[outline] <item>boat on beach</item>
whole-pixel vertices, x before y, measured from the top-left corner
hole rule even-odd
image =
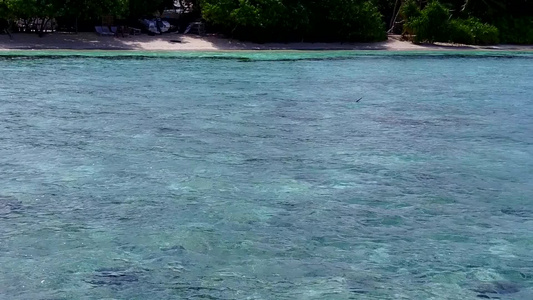
[[[140,19],[139,22],[145,27],[143,28],[149,32],[147,33],[156,34],[161,34],[169,31],[171,27],[170,22],[159,19]]]

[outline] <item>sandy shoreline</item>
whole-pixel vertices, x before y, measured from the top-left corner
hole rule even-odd
[[[436,45],[416,45],[405,41],[401,41],[398,36],[390,36],[387,41],[372,43],[275,43],[259,44],[228,39],[212,36],[201,36],[177,34],[169,34],[158,36],[139,35],[122,38],[99,36],[93,33],[82,33],[76,34],[56,32],[41,38],[34,34],[14,34],[11,41],[7,35],[0,35],[0,50],[114,50],[161,51],[221,51],[244,50],[374,50],[397,51],[452,51],[456,50],[465,51],[469,50],[498,51],[533,51],[533,45],[505,45],[483,46],[455,45],[440,44]]]

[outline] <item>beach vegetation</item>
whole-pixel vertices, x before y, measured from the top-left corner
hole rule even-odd
[[[82,23],[85,30],[93,30],[95,25],[104,23],[103,19],[110,16],[132,25],[141,18],[159,15],[166,9],[185,8],[179,25],[182,31],[191,22],[203,20],[209,31],[223,34],[229,37],[258,42],[360,42],[385,40],[387,33],[402,34],[416,43],[450,42],[468,44],[491,44],[499,42],[523,44],[533,44],[533,1],[528,0],[326,0],[144,0],[0,0],[0,24],[17,24],[16,29],[27,32],[36,32],[42,35],[51,23],[57,21],[62,28],[78,28],[78,23]]]
[[[500,33],[500,38],[501,42],[505,43],[526,44],[533,44],[533,16],[524,16],[516,17],[504,16],[495,20],[495,26],[499,29]]]
[[[60,14],[62,10],[61,6],[63,2],[60,0],[4,0],[3,6],[7,9],[4,18],[19,19],[24,23],[24,29],[28,28],[32,28],[40,35],[42,35],[45,29],[50,23],[54,17]]]
[[[485,23],[474,17],[470,17],[466,19],[458,18],[454,18],[449,10],[441,3],[433,0],[422,9],[419,8],[415,0],[408,0],[401,9],[401,13],[405,20],[404,27],[404,35],[408,35],[413,42],[418,43],[423,43],[446,42],[468,44],[495,44],[499,42],[499,31],[495,26]]]
[[[449,22],[449,33],[448,40],[452,42],[466,44],[481,44],[479,45],[496,44],[499,42],[499,30],[494,26],[489,24],[483,23],[478,19],[472,17],[467,19],[454,19]]]
[[[374,41],[386,39],[385,28],[378,9],[372,2],[363,0],[300,1],[290,0],[203,0],[201,3],[202,15],[205,20],[213,25],[220,31],[230,36],[261,42],[272,41]]]

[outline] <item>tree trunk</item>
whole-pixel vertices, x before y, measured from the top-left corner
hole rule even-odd
[[[41,22],[39,32],[39,37],[43,37],[44,35],[44,31],[46,27],[46,24],[52,19],[46,18]]]
[[[33,24],[33,21],[30,19],[24,19],[23,24],[24,22],[24,31],[25,33],[29,33],[31,32],[31,28],[30,24]]]
[[[389,28],[388,33],[391,33],[394,29],[394,27],[396,23],[397,18],[400,13],[400,10],[398,10],[398,11],[394,17],[393,21],[392,19],[390,30]]]
[[[392,16],[389,26],[389,28],[388,32],[391,32],[393,29],[398,15],[401,7],[401,0],[396,0],[395,5]],[[398,8],[398,3],[400,3],[400,5]],[[395,11],[398,9],[398,12]]]

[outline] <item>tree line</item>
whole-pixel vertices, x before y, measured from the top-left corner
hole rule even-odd
[[[88,23],[95,25],[100,22],[103,16],[112,16],[122,19],[131,19],[151,15],[155,12],[160,12],[167,8],[172,8],[176,1],[171,0],[0,0],[0,18],[6,23],[17,21],[24,23],[37,23],[35,31],[42,34],[45,27],[55,20],[59,20],[64,25],[66,24],[74,26],[79,22],[83,24]],[[182,4],[185,0],[179,0]]]
[[[95,22],[104,15],[112,15],[116,17],[131,20],[178,6],[192,8],[189,12],[189,18],[204,19],[211,31],[225,34],[234,38],[263,42],[276,41],[288,42],[293,41],[324,42],[339,41],[378,41],[386,39],[387,32],[401,34],[416,43],[427,42],[454,42],[471,44],[512,43],[533,43],[533,0],[176,0],[0,0],[0,18],[5,21],[41,19],[40,27],[45,25],[46,20],[58,19],[67,22]]]

